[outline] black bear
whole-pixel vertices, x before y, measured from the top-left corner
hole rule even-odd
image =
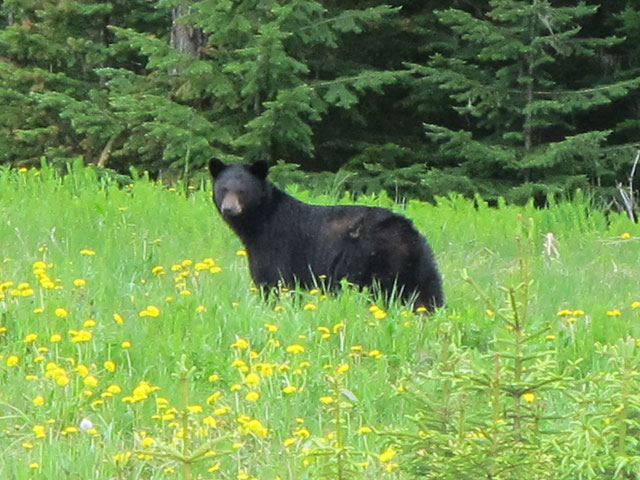
[[[305,288],[311,288],[319,283],[320,277],[327,286],[336,286],[342,278],[358,286],[377,285],[388,295],[395,290],[405,299],[416,298],[415,307],[423,306],[432,311],[444,303],[441,278],[431,248],[409,220],[384,208],[351,205],[341,206],[321,206],[306,204],[285,193],[267,180],[268,166],[266,162],[226,165],[218,159],[211,159],[209,169],[214,181],[214,203],[225,221],[240,238],[248,253],[251,275],[256,285],[263,287],[274,287],[280,282],[286,285],[293,285],[297,282]]]

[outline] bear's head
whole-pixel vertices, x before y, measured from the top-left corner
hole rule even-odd
[[[221,160],[214,158],[209,162],[209,169],[214,181],[214,189],[213,198],[217,208],[226,221],[232,221],[248,215],[263,203],[268,192],[269,188],[266,178],[268,171],[268,164],[262,160],[249,164],[240,164],[226,165]]]

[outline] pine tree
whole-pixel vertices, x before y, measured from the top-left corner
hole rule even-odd
[[[79,155],[87,161],[99,161],[109,152],[122,129],[119,119],[110,114],[102,83],[105,79],[96,74],[96,69],[118,61],[131,62],[131,52],[110,52],[112,36],[107,27],[113,22],[141,27],[140,10],[146,4],[145,0],[101,2],[82,0],[60,2],[51,0],[16,0],[0,5],[0,18],[4,23],[0,36],[0,94],[3,98],[5,107],[0,114],[0,148],[4,161],[15,163],[38,164],[43,157],[53,162],[64,162]],[[158,25],[163,21],[152,13],[144,19],[145,25]]]
[[[487,13],[479,17],[455,8],[437,12],[440,21],[452,29],[452,44],[433,55],[427,66],[417,66],[415,70],[447,92],[459,117],[457,125],[426,124],[427,135],[439,144],[439,156],[449,159],[450,170],[476,179],[483,193],[489,197],[508,192],[512,198],[522,200],[535,196],[541,200],[548,192],[563,192],[587,183],[596,169],[610,131],[596,128],[579,132],[575,127],[575,117],[587,115],[616,98],[623,97],[640,84],[638,77],[607,84],[597,72],[583,72],[580,78],[570,79],[563,70],[563,63],[580,60],[594,69],[594,64],[585,62],[620,42],[615,38],[589,38],[581,35],[580,21],[596,13],[597,8],[580,3],[575,6],[555,7],[548,1],[491,0]],[[592,83],[582,84],[585,79]]]

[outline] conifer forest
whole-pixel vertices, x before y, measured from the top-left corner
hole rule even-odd
[[[152,177],[173,178],[198,174],[213,155],[228,161],[264,159],[275,165],[281,179],[363,194],[385,190],[393,196],[429,200],[452,191],[468,196],[478,194],[491,203],[501,196],[516,203],[532,199],[542,204],[550,195],[569,195],[578,189],[592,192],[614,207],[625,207],[616,186],[628,186],[640,143],[640,0],[583,1],[511,0],[472,1],[332,0],[4,0],[0,6],[0,164],[30,167],[46,163],[63,167],[79,159],[118,175],[147,170]]]

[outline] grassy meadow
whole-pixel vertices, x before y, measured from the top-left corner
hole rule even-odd
[[[489,209],[480,199],[442,198],[434,205],[412,201],[398,206],[386,197],[362,198],[358,202],[389,207],[410,217],[431,242],[443,275],[448,307],[430,316],[345,286],[337,296],[318,291],[284,291],[265,299],[253,288],[240,242],[213,210],[210,185],[166,187],[142,178],[122,188],[81,167],[62,177],[46,166],[41,170],[2,169],[0,180],[0,479],[143,479],[405,479],[640,478],[640,285],[640,227],[621,214],[603,214],[578,195],[572,203],[560,202],[544,210],[504,205]],[[292,189],[293,194],[305,201],[329,204],[337,200]]]

